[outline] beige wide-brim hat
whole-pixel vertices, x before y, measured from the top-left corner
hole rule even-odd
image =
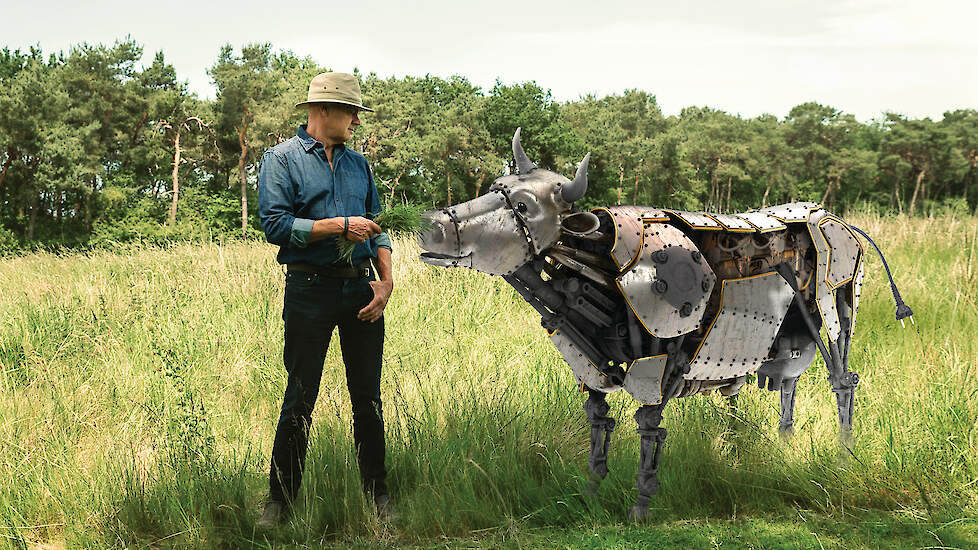
[[[356,76],[344,73],[329,72],[316,75],[310,83],[307,100],[296,104],[296,107],[317,103],[339,103],[353,106],[363,111],[374,112],[374,110],[366,107],[362,104],[359,80]]]

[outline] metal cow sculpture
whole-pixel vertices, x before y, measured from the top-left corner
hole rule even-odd
[[[792,203],[739,214],[720,214],[629,206],[602,207],[584,213],[572,207],[586,193],[588,156],[582,160],[574,180],[535,166],[522,151],[518,129],[512,143],[519,174],[498,178],[486,194],[467,202],[424,214],[433,224],[420,238],[423,261],[440,267],[466,267],[505,278],[541,315],[544,328],[589,397],[584,406],[591,429],[589,466],[593,489],[607,474],[607,453],[614,422],[604,395],[623,388],[642,404],[635,415],[641,442],[637,500],[629,514],[634,520],[647,517],[650,498],[658,489],[659,457],[667,431],[659,425],[668,400],[716,390],[726,396],[736,396],[750,373],[756,373],[759,386],[781,391],[781,432],[792,432],[796,382],[821,351],[837,401],[841,436],[844,440],[852,431],[854,392],[860,377],[848,368],[849,350],[863,273],[863,250],[853,230],[868,236],[813,203]],[[913,313],[901,300],[891,278],[899,320]],[[819,328],[824,326],[829,341],[823,344]]]

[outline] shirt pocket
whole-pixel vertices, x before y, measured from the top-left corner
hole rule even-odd
[[[344,167],[338,171],[338,181],[345,206],[352,215],[364,215],[367,211],[366,199],[367,195],[367,181],[361,172],[357,170]]]

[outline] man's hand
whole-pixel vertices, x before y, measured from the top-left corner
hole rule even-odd
[[[348,217],[349,225],[345,239],[357,243],[361,243],[379,234],[383,231],[380,226],[373,221],[363,217],[357,216],[353,217]]]
[[[359,320],[372,323],[380,319],[391,295],[394,284],[390,281],[370,281],[369,284],[373,290],[374,296],[370,303],[358,312],[357,317]]]
[[[349,225],[347,230],[346,239],[355,243],[361,243],[374,236],[379,234],[383,231],[378,224],[366,218],[357,216],[347,218]],[[307,242],[315,242],[331,236],[342,236],[344,228],[344,217],[336,217],[316,220]]]

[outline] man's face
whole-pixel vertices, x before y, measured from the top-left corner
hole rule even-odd
[[[322,123],[321,127],[325,137],[335,143],[343,143],[351,139],[355,128],[361,124],[358,115],[358,109],[352,106],[338,103],[326,103],[321,105],[320,110],[322,118]]]

